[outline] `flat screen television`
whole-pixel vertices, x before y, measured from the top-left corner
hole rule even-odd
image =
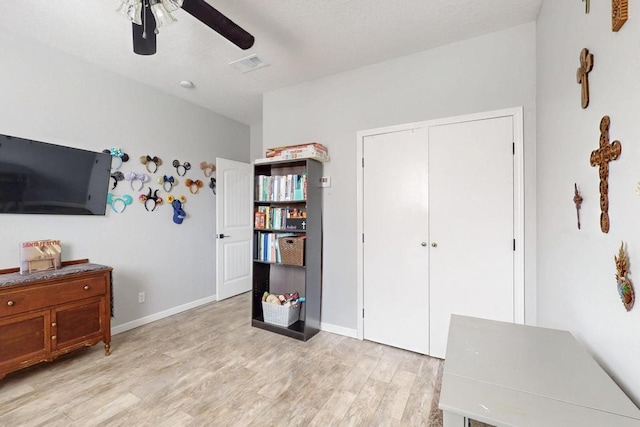
[[[95,152],[4,135],[0,135],[0,213],[25,214],[99,215],[105,214],[107,196],[109,189],[111,154]]]

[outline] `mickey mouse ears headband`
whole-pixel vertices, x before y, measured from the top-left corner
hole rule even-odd
[[[126,208],[126,206],[131,204],[133,199],[130,195],[116,196],[111,193],[108,193],[107,198],[107,203],[115,213],[122,213]]]
[[[185,196],[183,195],[177,196],[177,197],[173,195],[168,195],[166,196],[166,200],[168,203],[172,203],[176,200],[180,201],[180,203],[186,203],[187,200]]]
[[[148,211],[154,211],[158,206],[162,205],[163,201],[162,197],[158,196],[158,192],[157,188],[154,192],[149,186],[149,190],[147,194],[140,194],[139,198],[140,202],[144,204],[145,209]],[[150,206],[153,208],[149,209],[149,207]]]
[[[130,185],[133,191],[141,191],[145,183],[149,181],[149,175],[142,173],[139,174],[134,172],[127,172],[124,176],[124,180],[130,181]],[[134,181],[139,183],[134,186]]]
[[[127,162],[129,159],[129,155],[121,150],[121,149],[117,147],[113,147],[109,149],[105,149],[101,152],[109,154],[114,158],[118,159],[114,166],[112,163],[112,169],[117,170],[121,167],[123,162]],[[113,164],[113,158],[112,161]]]
[[[145,155],[147,156],[141,156],[140,158],[140,162],[145,165],[147,171],[151,173],[155,173],[160,165],[162,164],[162,161],[159,157],[155,156]]]
[[[164,176],[158,177],[157,182],[162,185],[164,190],[168,193],[172,191],[173,187],[178,184],[178,180],[176,179],[172,176],[162,175]]]
[[[179,176],[183,176],[185,175],[187,171],[191,169],[191,165],[189,162],[185,162],[182,164],[180,164],[179,160],[173,160],[172,164],[176,169],[176,171]]]
[[[211,177],[211,176],[216,169],[215,165],[212,163],[208,163],[204,161],[200,163],[200,169],[203,170],[205,177]]]
[[[125,178],[123,173],[119,171],[115,171],[110,174],[111,178],[114,179],[112,190],[116,188],[118,182],[124,180],[124,178]]]
[[[185,179],[185,184],[188,188],[189,186],[189,191],[193,194],[197,194],[199,190],[199,189],[203,187],[203,182],[200,180],[196,180],[194,181],[190,179]]]

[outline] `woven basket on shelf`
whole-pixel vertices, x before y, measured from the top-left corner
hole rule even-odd
[[[287,306],[264,302],[262,302],[263,315],[265,323],[275,324],[275,325],[287,327],[299,320],[300,308],[300,304],[293,306]]]
[[[280,237],[278,241],[281,257],[281,262],[284,264],[296,265],[300,266],[304,265],[304,245],[305,237]]]

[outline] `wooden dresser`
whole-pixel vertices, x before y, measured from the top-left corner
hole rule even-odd
[[[111,280],[112,267],[88,263],[88,259],[63,263],[61,269],[22,275],[18,274],[17,269],[0,270],[0,379],[9,373],[43,361],[51,361],[61,355],[80,348],[104,342],[106,355],[110,354]]]

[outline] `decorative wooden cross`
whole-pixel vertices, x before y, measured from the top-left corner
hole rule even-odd
[[[582,196],[580,194],[576,183],[574,183],[574,195],[573,202],[574,202],[576,206],[577,220],[577,226],[579,230],[581,228],[580,219],[580,214],[581,204],[583,200]]]
[[[590,0],[582,0],[585,4],[585,13],[587,13],[587,15],[590,11]]]
[[[627,20],[628,18],[628,0],[612,0],[612,31],[615,32],[619,31]]]
[[[608,184],[609,162],[618,159],[621,153],[621,144],[617,139],[613,143],[609,143],[609,132],[610,120],[609,116],[605,116],[601,119],[600,126],[600,131],[599,148],[591,152],[590,161],[591,166],[599,166],[600,188],[600,201],[601,213],[600,222],[602,233],[608,233],[610,225],[608,210],[609,205],[608,196]]]
[[[583,109],[587,108],[589,101],[589,92],[588,73],[593,69],[594,58],[593,54],[589,53],[588,49],[583,48],[580,54],[580,66],[577,70],[576,76],[578,84],[581,84],[581,104]]]

